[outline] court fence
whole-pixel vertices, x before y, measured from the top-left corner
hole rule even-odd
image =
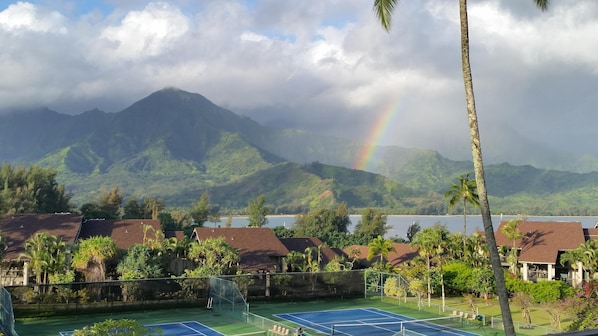
[[[2,330],[6,336],[18,336],[18,335],[14,328],[15,320],[12,305],[12,299],[10,293],[3,287],[1,287],[0,298],[0,323]]]
[[[8,335],[14,336],[14,316],[19,318],[59,316],[78,314],[190,307],[203,308],[207,306],[209,298],[213,298],[212,306],[226,312],[238,320],[247,312],[246,303],[252,301],[305,301],[324,298],[341,298],[376,297],[412,308],[431,312],[440,316],[461,313],[478,314],[470,309],[454,308],[425,302],[424,294],[410,288],[410,283],[398,274],[381,273],[373,270],[351,270],[351,271],[304,273],[263,273],[200,278],[163,278],[121,281],[87,282],[64,284],[17,286],[6,286],[1,296],[2,312],[0,316],[2,325]],[[520,324],[515,326],[526,335],[536,335],[558,332],[558,330],[542,326]],[[482,325],[499,329],[503,328],[501,318],[483,316]],[[10,314],[10,308],[14,309],[14,315]]]
[[[229,316],[230,317],[236,320],[245,322],[247,314],[249,313],[249,305],[246,300],[240,292],[236,283],[232,281],[216,277],[209,277],[209,298],[207,304],[207,308]]]
[[[80,282],[65,284],[14,286],[5,287],[11,295],[14,312],[18,318],[60,316],[74,314],[95,313],[187,307],[206,307],[210,295],[210,282],[210,278],[176,278],[172,277],[121,281],[115,280],[96,282]],[[241,300],[296,301],[317,299],[329,297],[333,298],[364,297],[364,270],[351,271],[308,273],[264,273],[222,276],[216,277],[235,283],[238,289],[235,300],[238,304]],[[225,304],[214,299],[213,304]]]

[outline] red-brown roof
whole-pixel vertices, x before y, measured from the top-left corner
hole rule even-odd
[[[587,241],[588,240],[598,240],[598,228],[584,228],[584,235]]]
[[[581,244],[585,242],[584,233],[581,222],[575,222],[553,221],[549,222],[529,221],[522,221],[519,226],[519,231],[523,234],[523,238],[516,240],[515,244],[521,251],[518,259],[523,262],[557,264],[558,252],[577,248]],[[505,245],[512,246],[512,241],[510,241],[502,231],[502,227],[508,222],[503,220],[495,234],[497,246]]]
[[[388,262],[390,262],[393,267],[397,267],[401,263],[409,261],[416,257],[418,254],[418,248],[415,246],[410,246],[410,244],[400,243],[393,243],[392,245],[396,251],[391,251],[388,256]],[[358,245],[353,245],[343,249],[344,252],[351,260],[353,251],[358,251],[359,255],[358,259],[363,266],[368,267],[378,260],[378,257],[368,261],[367,258],[369,250],[368,246]]]
[[[321,267],[323,267],[336,257],[340,256],[339,254],[329,247],[325,246],[325,245],[319,238],[313,237],[308,238],[280,238],[280,240],[287,249],[289,251],[296,251],[301,253],[305,253],[306,249],[311,247],[317,250],[321,245]]]
[[[240,254],[240,264],[243,271],[250,272],[256,272],[261,270],[278,271],[279,264],[278,259],[285,256],[289,253],[288,249],[284,246],[270,228],[245,227],[247,228],[196,228],[194,231],[194,238],[201,240],[208,238],[224,237],[227,243],[232,247],[239,250]]]
[[[117,248],[125,250],[136,244],[142,244],[144,241],[144,232],[143,227],[147,225],[151,227],[146,233],[146,238],[151,239],[155,239],[155,231],[161,231],[160,220],[140,219],[106,220],[101,219],[86,220],[82,225],[81,232],[79,236],[80,239],[85,239],[96,236],[110,237],[116,244]]]
[[[0,230],[2,237],[7,242],[7,248],[3,254],[3,260],[17,260],[24,251],[24,242],[39,232],[44,232],[57,237],[68,243],[74,243],[78,235],[83,217],[81,215],[66,213],[58,213],[54,214],[22,214],[6,215],[1,219]]]

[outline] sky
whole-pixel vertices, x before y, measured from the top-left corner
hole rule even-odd
[[[453,159],[471,157],[461,66],[458,0],[400,0],[389,33],[382,28],[372,9],[373,0],[171,0],[166,2],[134,0],[55,0],[1,1],[0,11],[0,111],[17,111],[44,106],[61,113],[75,114],[96,108],[108,112],[118,112],[159,89],[173,87],[201,94],[218,105],[269,126],[294,128],[385,145],[435,149]],[[536,8],[533,0],[477,0],[468,2],[471,54],[476,104],[483,144],[493,145],[505,138],[533,141],[552,148],[598,152],[590,139],[596,134],[598,89],[598,0],[553,0],[545,13]]]

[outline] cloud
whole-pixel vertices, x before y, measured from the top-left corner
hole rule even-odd
[[[109,111],[117,111],[156,90],[169,86],[200,93],[220,105],[269,125],[294,127],[323,133],[364,139],[386,110],[394,109],[393,123],[381,141],[385,144],[439,149],[447,154],[457,148],[468,155],[468,137],[461,69],[458,6],[454,1],[401,1],[394,14],[392,30],[388,33],[382,29],[373,12],[371,2],[359,0],[288,1],[272,0],[222,0],[150,2],[145,0],[60,2],[33,1],[13,2],[0,10],[0,111],[42,105],[61,112],[77,113],[97,107]],[[471,56],[479,119],[482,130],[508,124],[510,131],[535,138],[556,147],[592,149],[577,134],[592,134],[595,118],[592,111],[598,100],[592,89],[597,85],[598,53],[598,4],[593,0],[564,0],[552,3],[548,11],[540,12],[531,1],[483,0],[469,3]],[[499,138],[483,139],[487,143],[505,141]]]
[[[0,28],[5,31],[9,32],[18,33],[22,31],[29,31],[43,33],[52,33],[67,34],[67,29],[64,25],[65,18],[59,13],[55,11],[41,9],[30,3],[24,2],[19,2],[9,5],[4,11],[0,12]]]
[[[129,61],[134,61],[149,57],[156,57],[168,51],[189,29],[188,18],[178,9],[164,2],[148,4],[142,11],[130,11],[117,26],[110,26],[102,30],[98,43],[102,44],[98,49],[107,59],[118,58]]]

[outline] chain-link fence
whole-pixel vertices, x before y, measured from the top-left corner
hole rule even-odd
[[[70,313],[114,311],[126,311],[140,309],[179,307],[206,307],[210,295],[210,278],[161,278],[123,281],[113,281],[44,285],[14,286],[5,287],[12,296],[12,301],[15,312],[19,317],[38,317],[58,315],[66,315]],[[364,297],[364,271],[342,271],[336,272],[302,273],[263,273],[218,277],[236,284],[241,298],[247,300],[305,300],[329,297]]]
[[[215,277],[209,277],[209,297],[207,305],[207,308],[227,315],[236,320],[246,322],[249,311],[249,306],[238,288],[237,284],[232,281]]]
[[[15,321],[14,316],[12,305],[12,299],[10,293],[2,286],[0,294],[0,321],[3,332],[8,336],[18,336],[14,328]]]

